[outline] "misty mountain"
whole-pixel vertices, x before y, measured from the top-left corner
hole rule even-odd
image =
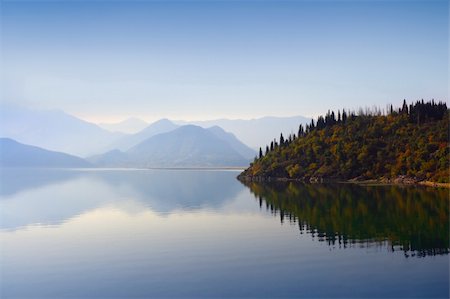
[[[99,166],[120,167],[137,167],[141,168],[160,167],[215,167],[238,166],[247,166],[251,159],[248,155],[251,150],[241,143],[232,135],[230,135],[219,128],[214,128],[210,130],[192,125],[186,125],[166,133],[159,134],[149,138],[125,152],[121,152],[117,150],[108,152],[103,155],[99,155],[89,158],[89,161]],[[248,157],[245,157],[239,152],[243,152]]]
[[[109,131],[114,132],[119,132],[129,134],[134,134],[142,130],[148,126],[149,124],[146,122],[140,119],[135,117],[131,117],[120,122],[114,123],[99,123],[98,126]]]
[[[0,137],[10,138],[22,143],[83,157],[95,155],[110,150],[126,151],[151,137],[178,129],[179,125],[167,119],[162,119],[151,124],[135,134],[113,133],[94,124],[84,121],[59,110],[35,110],[9,105],[3,105],[0,111]],[[207,128],[219,138],[227,143],[244,158],[252,158],[256,153],[246,146],[242,142],[254,149],[262,148],[282,132],[286,137],[292,132],[296,132],[300,123],[310,122],[307,118],[299,116],[286,118],[280,117],[267,117],[250,120],[229,120],[225,119],[208,121],[199,121],[194,123],[202,127]],[[144,124],[141,120],[132,118],[116,125]],[[117,156],[113,159],[121,160],[119,152],[110,152],[109,156]],[[216,126],[224,129],[214,128]]]
[[[253,159],[256,155],[256,151],[252,149],[243,143],[239,140],[238,140],[234,134],[227,132],[220,127],[218,126],[214,126],[207,129],[207,130],[211,132],[217,137],[222,140],[226,142],[236,151],[245,158],[249,159]]]
[[[104,167],[126,167],[127,165],[128,157],[126,153],[121,151],[117,149],[106,152],[107,153],[96,155],[87,158],[88,161],[93,164],[97,166]]]
[[[167,119],[161,119],[149,125],[145,128],[137,133],[129,135],[125,135],[109,146],[109,149],[118,149],[122,151],[125,151],[140,143],[149,138],[158,134],[165,133],[173,130],[180,127]]]
[[[83,157],[105,151],[108,146],[123,135],[119,133],[112,133],[99,127],[96,125],[82,120],[58,110],[35,110],[9,105],[2,105],[2,109],[0,109],[0,137],[10,138],[26,144],[42,147],[54,151],[59,151]]]
[[[311,119],[303,116],[294,116],[292,117],[266,117],[255,119],[246,120],[238,119],[234,120],[226,119],[221,119],[205,121],[193,121],[195,122],[178,121],[175,123],[182,124],[194,124],[206,128],[214,126],[218,126],[224,129],[225,131],[233,133],[237,138],[250,147],[257,150],[260,146],[264,149],[267,144],[270,144],[274,137],[279,138],[281,132],[284,136],[288,136],[291,132],[297,134],[298,130],[300,124],[310,123]]]
[[[20,143],[14,140],[7,138],[0,138],[0,167],[35,167],[52,168],[59,167],[57,168],[74,167],[78,168],[83,167],[93,167],[90,163],[78,157],[59,152],[51,151],[41,148]]]

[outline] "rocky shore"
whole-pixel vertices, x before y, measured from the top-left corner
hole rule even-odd
[[[394,178],[387,178],[383,177],[378,179],[368,179],[361,177],[357,177],[352,179],[346,180],[339,179],[335,178],[311,177],[297,178],[277,177],[263,176],[249,176],[243,173],[241,173],[237,178],[242,181],[264,182],[277,181],[297,181],[307,183],[351,183],[365,185],[420,185],[433,187],[450,188],[450,183],[441,183],[423,180],[421,180],[418,178],[404,175],[398,176]]]

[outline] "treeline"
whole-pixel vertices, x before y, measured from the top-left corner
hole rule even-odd
[[[429,180],[439,182],[449,182],[449,162],[448,133],[449,115],[446,103],[433,101],[426,102],[422,100],[408,105],[404,99],[403,105],[396,110],[391,104],[385,113],[378,109],[365,109],[358,112],[342,110],[337,112],[330,111],[324,116],[319,116],[316,121],[312,120],[310,124],[300,125],[297,134],[291,134],[286,138],[281,134],[279,140],[274,139],[264,150],[260,147],[259,156],[241,176],[254,177],[271,177],[301,179],[322,178],[350,179],[354,178],[367,179],[392,178],[404,175],[419,180]]]

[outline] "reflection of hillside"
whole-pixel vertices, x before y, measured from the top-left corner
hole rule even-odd
[[[171,213],[177,210],[191,211],[206,208],[219,209],[225,202],[234,198],[243,187],[235,179],[236,173],[225,171],[180,171],[158,170],[56,170],[52,169],[46,170],[41,169],[15,170],[3,174],[7,179],[2,182],[2,191],[0,195],[0,228],[14,229],[24,226],[37,223],[49,225],[57,225],[75,216],[103,206],[112,204],[119,207],[126,206],[131,209],[149,209],[157,213]]]
[[[266,208],[275,214],[279,214],[282,221],[298,222],[301,230],[305,230],[330,244],[343,244],[344,247],[354,242],[372,244],[387,241],[391,244],[392,250],[401,248],[407,256],[409,251],[420,256],[440,254],[449,254],[449,204],[447,190],[391,186],[380,186],[366,187],[348,184],[330,185],[306,185],[292,182],[286,183],[280,182],[262,183],[248,182],[246,184],[259,199],[261,207],[265,204]]]

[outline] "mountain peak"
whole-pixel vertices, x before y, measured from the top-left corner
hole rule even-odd
[[[160,119],[150,124],[149,126],[166,125],[174,125],[174,123],[168,119],[167,118],[163,118],[161,119]]]
[[[135,145],[125,152],[107,153],[90,161],[102,166],[139,167],[217,167],[244,166],[248,164],[255,153],[230,134],[217,127],[216,130],[205,129],[196,125],[185,125],[164,133],[159,133],[152,136]],[[245,150],[250,151],[250,156]],[[155,127],[153,123],[151,127]]]

